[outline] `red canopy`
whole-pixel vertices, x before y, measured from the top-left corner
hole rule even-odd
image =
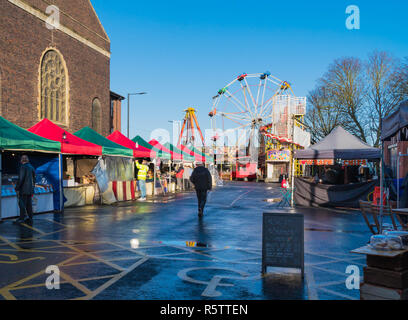
[[[183,151],[195,157],[195,159],[197,162],[201,162],[205,163],[205,157],[201,155],[196,153],[185,146],[180,144],[180,145],[176,146]]]
[[[134,156],[136,158],[154,158],[156,157],[156,153],[152,150],[150,150],[142,146],[136,146],[136,143],[129,139],[120,132],[116,131],[106,138],[120,145],[133,150]]]
[[[46,118],[28,130],[29,131],[40,136],[54,141],[61,142],[61,153],[66,154],[84,155],[101,156],[102,154],[102,146],[100,146],[84,140],[71,134]],[[65,135],[66,139],[62,139]]]
[[[176,153],[167,148],[160,144],[157,140],[153,139],[154,140],[149,141],[149,145],[150,144],[159,149],[170,154],[171,154],[172,161],[173,160],[179,160],[181,161],[183,159],[181,154]]]

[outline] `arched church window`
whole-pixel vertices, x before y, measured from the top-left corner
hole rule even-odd
[[[3,114],[3,111],[2,107],[3,109],[2,100],[2,71],[0,67],[0,116],[4,115]]]
[[[101,133],[101,116],[102,118],[101,111],[101,104],[99,99],[97,98],[96,97],[93,101],[92,106],[92,128],[99,133]]]
[[[62,124],[67,124],[67,72],[61,55],[56,50],[49,50],[44,54],[41,64],[41,119],[47,118],[52,121]]]

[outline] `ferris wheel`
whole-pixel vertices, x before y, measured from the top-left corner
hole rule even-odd
[[[236,140],[236,145],[244,145],[249,147],[249,155],[252,162],[257,162],[260,130],[263,126],[276,122],[276,105],[279,101],[280,97],[294,96],[290,83],[272,76],[270,72],[250,74],[242,74],[217,92],[219,93],[213,98],[213,104],[212,109],[209,115],[211,119],[211,128],[215,132],[220,129],[224,132],[235,132]],[[212,140],[217,140],[217,134]]]

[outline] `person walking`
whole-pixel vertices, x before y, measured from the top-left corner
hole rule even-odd
[[[190,181],[194,184],[196,191],[198,203],[198,216],[203,218],[205,205],[206,205],[208,192],[212,190],[212,177],[208,169],[204,167],[203,163],[198,163],[191,176]]]
[[[146,201],[146,182],[147,174],[149,170],[149,168],[147,165],[147,161],[145,160],[142,161],[142,163],[141,165],[137,159],[136,162],[136,166],[138,170],[138,176],[137,174],[138,183],[138,187],[141,193],[141,199],[140,197],[139,201]]]
[[[30,164],[29,159],[27,155],[23,155],[20,160],[21,164],[19,174],[18,181],[15,187],[15,190],[17,194],[17,197],[20,210],[20,217],[14,223],[33,223],[33,217],[32,198],[34,194],[35,182],[36,176],[34,167]]]

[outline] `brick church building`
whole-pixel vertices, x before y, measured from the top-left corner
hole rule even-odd
[[[89,0],[0,0],[0,115],[23,128],[29,128],[46,117],[72,133],[88,125],[105,136],[115,129],[119,129],[116,112],[120,112],[117,101],[123,98],[110,94],[110,40]],[[50,15],[59,12],[59,25],[50,24]]]

